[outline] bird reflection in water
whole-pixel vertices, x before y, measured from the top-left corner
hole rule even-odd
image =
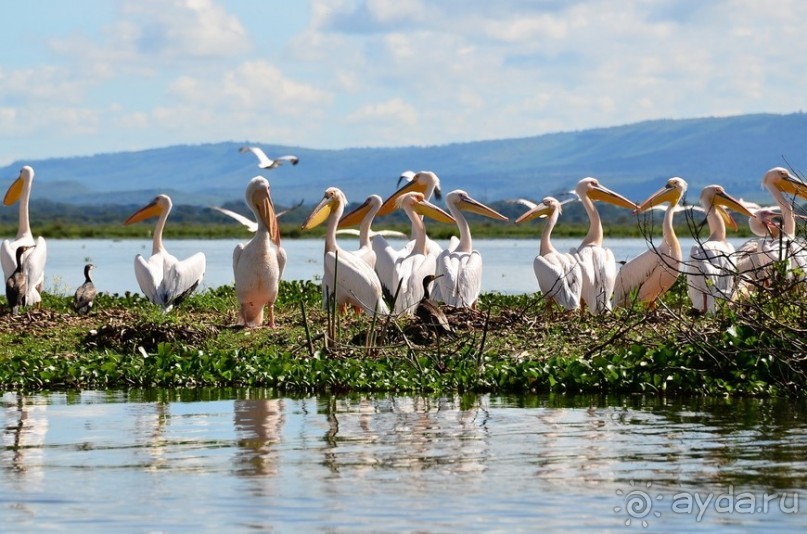
[[[277,453],[275,445],[279,444],[281,440],[281,432],[285,418],[284,413],[284,402],[280,399],[239,399],[234,402],[234,422],[239,450],[236,457],[236,472],[242,476],[277,475]]]

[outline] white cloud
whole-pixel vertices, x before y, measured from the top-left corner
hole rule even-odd
[[[347,118],[349,123],[380,122],[387,123],[390,127],[394,128],[401,125],[408,126],[413,126],[417,124],[418,120],[418,115],[416,110],[410,104],[399,98],[395,98],[388,101],[364,106],[352,113]]]

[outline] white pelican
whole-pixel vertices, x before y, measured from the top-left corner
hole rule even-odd
[[[541,202],[519,217],[516,221],[517,224],[540,217],[548,217],[547,221],[542,232],[539,253],[535,258],[533,265],[536,278],[541,292],[544,296],[548,309],[553,301],[567,311],[579,309],[582,289],[582,270],[576,257],[572,254],[558,252],[551,243],[551,233],[562,211],[562,203],[552,197],[545,197]]]
[[[44,273],[47,257],[47,246],[44,238],[40,236],[35,241],[30,228],[29,215],[29,202],[32,183],[34,176],[34,170],[29,166],[24,166],[21,170],[19,175],[6,192],[3,202],[7,207],[20,200],[18,230],[15,240],[4,240],[0,249],[0,261],[6,280],[16,268],[16,249],[21,246],[27,247],[22,259],[23,264],[22,268],[27,280],[26,289],[26,306],[37,305],[42,301],[40,293],[44,285]]]
[[[593,202],[595,200],[604,201],[622,207],[633,209],[639,208],[636,204],[624,197],[602,186],[595,178],[587,177],[578,182],[575,190],[590,220],[589,231],[575,253],[582,270],[583,278],[581,302],[585,302],[588,307],[589,312],[597,314],[611,309],[611,299],[617,274],[615,258],[611,250],[603,247],[603,231],[599,214]]]
[[[434,299],[455,307],[476,307],[476,303],[481,290],[482,276],[482,258],[478,251],[473,249],[470,227],[462,212],[466,211],[502,221],[508,221],[506,217],[472,198],[464,190],[453,190],[446,197],[446,203],[451,214],[457,222],[460,238],[455,248],[443,250],[437,258],[436,277],[433,295]]]
[[[373,269],[356,255],[339,247],[336,241],[336,227],[347,203],[345,195],[338,188],[332,187],[326,190],[323,198],[302,225],[302,229],[311,229],[328,220],[324,252],[324,274],[322,282],[323,294],[323,306],[327,306],[328,298],[335,293],[337,307],[344,310],[350,305],[356,310],[362,310],[369,315],[390,313],[382,297],[381,284]]]
[[[643,212],[665,202],[669,204],[666,210],[662,225],[662,243],[658,246],[654,246],[622,266],[617,275],[614,291],[614,306],[629,306],[634,291],[639,302],[648,304],[654,309],[656,300],[671,288],[682,271],[683,252],[674,230],[673,221],[676,208],[687,189],[687,183],[678,176],[668,179],[666,185],[639,205],[637,212]]]
[[[95,267],[93,264],[89,263],[84,266],[84,276],[85,280],[83,284],[78,287],[74,295],[74,301],[73,305],[74,309],[78,314],[83,315],[88,314],[93,305],[94,300],[97,295],[97,290],[93,283],[91,276],[91,272]]]
[[[15,255],[15,261],[16,265],[15,269],[6,280],[5,291],[7,302],[12,314],[18,314],[20,307],[26,306],[26,293],[27,279],[23,270],[23,265],[22,256],[29,247],[23,245],[17,248]]]
[[[233,252],[233,269],[236,293],[239,303],[239,323],[247,327],[262,326],[264,306],[268,306],[268,319],[270,328],[275,328],[274,311],[274,303],[278,294],[279,284],[286,262],[286,252],[280,245],[279,229],[269,188],[269,183],[264,177],[256,176],[248,183],[245,194],[245,200],[248,207],[257,219],[257,229],[252,239],[245,244],[237,244]]]
[[[736,249],[726,239],[725,217],[719,208],[723,207],[731,209],[750,217],[754,217],[752,213],[737,200],[731,196],[719,185],[710,185],[703,189],[700,196],[700,202],[706,214],[710,235],[706,241],[693,246],[690,252],[690,258],[684,267],[687,275],[688,294],[695,309],[702,313],[715,311],[717,299],[731,299],[736,271],[733,255]]]
[[[762,181],[763,187],[767,188],[776,201],[780,208],[783,221],[782,231],[784,240],[787,240],[788,254],[790,258],[791,268],[796,268],[801,271],[800,278],[807,276],[807,244],[802,240],[796,240],[796,225],[793,205],[793,201],[785,197],[785,193],[807,199],[807,185],[790,173],[786,168],[776,167],[766,172]]]
[[[384,201],[376,216],[380,217],[388,214],[395,210],[399,198],[403,195],[410,192],[422,192],[426,201],[430,200],[433,194],[437,199],[441,198],[439,177],[432,171],[421,171],[417,173],[406,171],[398,178],[398,185],[403,180],[405,184]],[[390,293],[394,293],[395,289],[389,286],[394,278],[394,267],[395,259],[402,254],[410,252],[415,243],[415,225],[412,223],[410,239],[402,250],[397,250],[390,247],[385,237],[378,234],[372,238],[372,247],[376,255],[376,271],[385,287]],[[439,255],[443,249],[435,242],[427,237],[426,244],[428,254]]]
[[[769,280],[772,274],[770,268],[774,262],[785,258],[780,258],[780,238],[781,232],[777,221],[781,219],[781,214],[779,210],[758,207],[756,210],[750,203],[740,201],[756,216],[748,218],[748,226],[756,237],[748,240],[738,247],[735,253],[735,263],[742,282],[764,283]]]
[[[125,221],[124,225],[132,224],[155,216],[159,217],[154,229],[152,249],[152,254],[147,260],[140,254],[136,255],[134,263],[135,276],[141,289],[149,301],[162,307],[163,311],[169,311],[192,293],[202,280],[206,265],[205,255],[199,252],[184,260],[180,260],[168,253],[163,244],[162,235],[165,224],[172,207],[172,201],[167,195],[161,194],[156,197],[148,204],[134,213]]]
[[[244,146],[239,149],[240,153],[250,152],[256,156],[258,160],[258,167],[262,169],[273,169],[279,166],[284,162],[288,162],[296,166],[300,160],[297,156],[289,155],[282,156],[272,159],[267,156],[261,148],[254,146]]]
[[[403,209],[411,221],[415,236],[414,245],[409,249],[405,248],[399,251],[389,250],[385,252],[394,258],[392,277],[387,288],[391,296],[397,295],[393,311],[398,314],[411,315],[423,296],[422,280],[429,274],[435,274],[437,256],[427,252],[427,237],[424,223],[420,215],[424,215],[441,222],[450,223],[457,223],[453,217],[441,209],[427,201],[422,193],[416,192],[409,192],[399,196],[396,203],[399,208]]]

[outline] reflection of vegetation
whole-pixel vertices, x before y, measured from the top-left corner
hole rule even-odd
[[[351,315],[337,318],[337,338],[325,343],[326,314],[321,310],[320,285],[310,282],[283,282],[276,307],[279,328],[246,330],[235,327],[237,305],[233,288],[227,286],[195,295],[174,313],[163,314],[139,295],[99,295],[93,315],[78,318],[70,310],[70,298],[45,294],[42,310],[31,310],[27,316],[0,315],[0,384],[8,388],[237,386],[244,385],[275,387],[284,391],[505,391],[614,392],[802,395],[807,381],[807,365],[804,361],[802,297],[786,295],[763,308],[746,306],[709,317],[687,318],[684,283],[677,285],[656,312],[629,310],[603,316],[546,314],[540,295],[483,294],[478,311],[446,309],[457,338],[437,342],[422,334],[417,323],[402,319],[376,321]],[[776,316],[776,329],[761,330],[763,311]]]

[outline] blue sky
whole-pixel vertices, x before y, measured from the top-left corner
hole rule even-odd
[[[24,160],[231,140],[325,148],[443,144],[462,141],[517,137],[630,123],[648,119],[722,116],[761,112],[788,113],[803,110],[807,92],[807,3],[799,0],[678,0],[497,0],[74,0],[31,0],[1,4],[3,28],[0,38],[0,165]]]

